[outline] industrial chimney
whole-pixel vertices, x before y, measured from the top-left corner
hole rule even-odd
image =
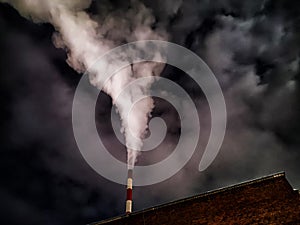
[[[132,211],[132,192],[133,176],[133,171],[132,169],[128,169],[127,184],[127,189],[126,206],[126,214],[130,214]]]

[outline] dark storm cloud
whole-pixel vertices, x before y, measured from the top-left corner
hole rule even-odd
[[[84,224],[102,217],[112,216],[117,213],[118,203],[115,198],[123,197],[122,193],[116,193],[108,198],[104,196],[107,190],[113,190],[121,187],[112,185],[100,177],[89,168],[80,155],[73,137],[71,121],[71,107],[75,85],[80,77],[76,72],[69,68],[65,61],[65,53],[54,48],[51,43],[51,35],[54,29],[46,25],[35,25],[20,18],[16,12],[9,7],[1,5],[1,45],[1,103],[3,107],[1,111],[1,175],[3,179],[0,192],[2,203],[1,223],[12,224],[18,224],[22,223],[29,224],[68,224],[73,223]],[[109,209],[103,208],[102,203]],[[98,109],[99,115],[103,112]]]
[[[224,91],[228,113],[228,127],[224,143],[217,158],[207,170],[201,173],[197,171],[199,160],[206,143],[210,128],[210,119],[208,106],[199,87],[186,75],[174,68],[167,67],[162,75],[177,82],[189,92],[196,102],[201,122],[201,135],[197,153],[184,169],[170,179],[158,185],[135,189],[135,210],[214,188],[239,182],[282,170],[286,171],[288,177],[295,188],[299,188],[300,126],[299,115],[299,22],[300,8],[298,2],[289,0],[249,1],[230,0],[204,1],[151,1],[145,0],[145,5],[150,8],[156,19],[154,26],[169,33],[170,40],[186,46],[203,58],[214,72]],[[72,135],[71,118],[71,104],[74,90],[80,76],[65,64],[66,55],[52,46],[51,39],[52,27],[47,25],[35,25],[23,19],[10,7],[1,5],[0,21],[1,37],[1,100],[3,108],[1,116],[2,156],[1,171],[12,171],[9,175],[3,172],[6,182],[1,187],[0,194],[7,203],[6,214],[18,214],[6,223],[16,224],[36,214],[40,215],[30,220],[30,224],[48,223],[53,224],[82,224],[98,219],[121,214],[123,210],[123,187],[105,180],[89,169],[79,153]],[[164,143],[147,158],[141,156],[140,163],[147,163],[158,160],[169,152],[178,139],[179,125],[176,121],[177,115],[165,102],[157,100],[153,115],[165,118],[169,132]],[[110,115],[111,99],[103,94],[104,107],[97,107],[97,117],[98,127],[105,143],[111,147],[116,156],[122,155],[122,146],[117,142],[107,121]],[[129,7],[124,1],[111,1],[104,4],[94,1],[89,11],[100,20],[99,12],[108,12]]]
[[[194,183],[197,190],[209,189],[213,186],[221,186],[260,176],[285,169],[293,184],[297,187],[300,185],[296,178],[299,171],[297,164],[300,154],[298,150],[299,146],[299,106],[298,101],[299,47],[299,8],[294,1],[180,1],[164,3],[164,7],[155,7],[160,3],[156,1],[146,1],[146,5],[150,6],[158,19],[157,26],[166,26],[172,41],[185,45],[202,57],[215,73],[223,89],[227,104],[228,112],[228,123],[227,134],[219,155],[211,167],[202,174],[193,176],[189,172],[191,179],[199,178],[199,182]],[[205,135],[211,126],[205,122],[209,119],[203,111],[207,111],[201,91],[197,91],[196,84],[182,74],[170,69],[163,75],[179,83],[203,103],[197,103],[202,124],[201,128]],[[188,170],[196,169],[198,161],[196,160],[187,167]],[[199,150],[204,149],[205,142],[200,141]],[[187,178],[182,181],[190,180]]]

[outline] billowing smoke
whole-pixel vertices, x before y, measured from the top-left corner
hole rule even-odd
[[[102,0],[85,3],[88,8],[82,12],[88,12],[89,18],[99,27],[95,29],[97,40],[110,40],[111,47],[134,40],[142,39],[141,35],[137,38],[133,31],[144,30],[136,28],[155,22],[148,31],[163,37],[158,29],[167,30],[171,41],[189,48],[201,57],[214,72],[223,90],[226,101],[228,116],[226,135],[222,148],[212,165],[204,173],[199,173],[197,169],[210,132],[209,110],[202,92],[196,84],[180,71],[167,67],[161,75],[174,81],[189,92],[198,109],[201,126],[200,144],[188,165],[169,180],[156,185],[135,188],[134,199],[136,210],[221,187],[281,171],[286,171],[287,176],[293,187],[299,189],[300,131],[299,78],[300,28],[299,24],[300,2],[292,0],[217,0],[213,1],[199,0],[139,0],[146,5],[119,0]],[[13,9],[5,4],[0,4],[1,55],[0,66],[1,74],[0,78],[2,107],[1,112],[1,160],[2,176],[4,180],[0,193],[3,201],[3,208],[1,216],[6,216],[8,221],[1,224],[85,224],[123,213],[124,207],[122,199],[124,193],[118,184],[108,182],[89,169],[79,153],[73,151],[76,146],[71,128],[71,102],[78,79],[63,61],[66,56],[59,50],[55,50],[49,41],[53,28],[45,24],[40,26],[30,23],[19,17]],[[155,108],[151,114],[163,118],[169,129],[164,142],[156,150],[143,153],[139,158],[141,165],[149,165],[160,161],[168,156],[177,142],[180,131],[180,123],[170,105],[155,98]],[[123,152],[119,152],[120,144],[115,138],[109,122],[110,99],[106,95],[101,94],[107,104],[98,107],[97,122],[100,123],[104,144],[119,151],[114,155],[123,160]],[[32,18],[37,22],[48,21],[35,18],[23,9],[22,14]],[[46,217],[43,221],[34,222],[40,217]],[[137,67],[132,67],[135,76]],[[151,16],[149,8],[156,19]]]
[[[141,3],[134,0],[130,2],[130,9],[121,15],[120,12],[113,12],[108,15],[101,22],[101,15],[97,17],[89,14],[85,11],[91,4],[91,0],[68,0],[64,1],[58,0],[1,0],[1,2],[5,2],[10,4],[18,10],[21,15],[36,22],[51,23],[55,28],[57,32],[53,35],[53,41],[56,47],[66,49],[68,56],[67,63],[78,72],[82,73],[92,66],[93,63],[102,55],[120,44],[136,40],[157,39],[165,39],[167,35],[163,32],[154,31],[151,27],[155,21],[150,11]],[[147,94],[153,79],[147,81],[122,95],[122,100],[116,101],[125,86],[134,80],[140,77],[159,75],[163,66],[156,63],[148,62],[133,65],[122,70],[112,77],[106,82],[99,71],[104,68],[93,69],[90,79],[91,83],[97,87],[104,86],[103,90],[112,97],[114,103],[117,107],[119,113],[122,120],[122,130],[125,136],[128,155],[128,164],[129,168],[133,168],[138,152],[142,146],[142,139],[147,128],[148,117],[154,106],[152,98],[148,97],[138,102],[135,106],[130,109],[130,114],[127,116],[128,108],[132,106],[138,97]],[[105,68],[109,67],[113,62],[106,61],[100,64]]]

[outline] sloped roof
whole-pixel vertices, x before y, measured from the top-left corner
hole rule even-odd
[[[132,213],[128,215],[124,215],[93,223],[90,225],[113,224],[143,224],[147,225],[158,224],[228,224],[229,221],[233,220],[239,223],[247,223],[247,221],[264,221],[269,224],[272,220],[272,216],[276,217],[279,222],[285,221],[283,217],[287,217],[286,223],[291,222],[295,225],[295,221],[300,224],[300,203],[299,192],[294,190],[287,180],[284,172],[281,172],[253,180],[247,181],[242,183],[193,196]],[[237,214],[241,218],[235,218]],[[284,215],[289,213],[289,217]]]

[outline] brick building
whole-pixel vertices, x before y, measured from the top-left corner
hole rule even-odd
[[[293,189],[287,180],[284,173],[279,173],[273,175],[247,182],[194,196],[137,212],[99,222],[93,223],[93,225],[178,225],[190,224],[188,225],[219,224],[286,224],[295,225],[300,224],[300,199],[299,192]]]

